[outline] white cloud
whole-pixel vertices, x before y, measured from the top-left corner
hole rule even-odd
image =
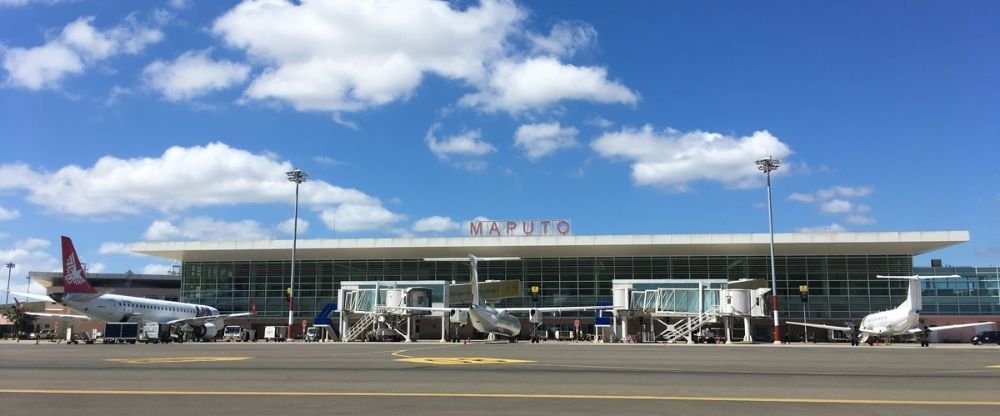
[[[615,124],[611,121],[599,116],[597,116],[586,120],[585,123],[589,125],[604,129],[607,129]]]
[[[667,187],[680,191],[687,190],[689,182],[700,180],[716,181],[732,187],[745,188],[761,183],[762,176],[753,161],[767,155],[783,159],[792,153],[788,146],[766,131],[758,131],[749,136],[734,137],[716,133],[699,131],[681,132],[671,129],[660,132],[653,130],[652,126],[646,125],[640,129],[624,128],[617,132],[606,132],[591,143],[591,147],[602,157],[630,161],[632,170],[632,177],[637,185]]]
[[[449,217],[435,216],[422,218],[415,222],[413,229],[414,232],[444,232],[456,230],[459,228],[459,224]]]
[[[868,196],[873,192],[873,188],[866,186],[858,187],[837,186],[817,191],[816,196],[821,199],[828,199],[836,197],[852,198]]]
[[[349,163],[326,156],[315,156],[311,159],[315,162],[320,164],[332,166],[346,165]]]
[[[15,209],[7,209],[1,206],[0,207],[0,221],[12,220],[20,217],[20,212]]]
[[[98,253],[104,255],[118,255],[141,256],[145,256],[144,254],[133,252],[128,249],[128,243],[112,242],[103,242],[99,248]]]
[[[86,67],[119,54],[136,54],[150,44],[161,40],[164,36],[158,29],[142,26],[132,17],[126,18],[123,23],[105,30],[101,30],[93,26],[94,17],[82,17],[65,26],[59,35],[40,46],[29,48],[14,47],[9,49],[4,53],[2,65],[8,74],[7,83],[32,90],[57,87],[65,76],[83,73]]]
[[[51,5],[62,2],[67,1],[68,0],[0,0],[0,7],[19,7],[34,3],[42,3],[47,5]]]
[[[253,220],[246,220],[231,222],[203,216],[189,218],[185,218],[178,224],[168,220],[156,220],[148,227],[143,236],[147,240],[258,240],[271,238],[270,233]]]
[[[522,148],[529,159],[536,160],[542,157],[550,154],[560,149],[575,147],[577,145],[576,138],[578,131],[575,127],[561,127],[559,122],[548,123],[528,124],[519,126],[515,133],[515,145]]]
[[[169,0],[169,3],[168,1],[169,6],[175,9],[184,9],[189,8],[191,4],[190,0]]]
[[[483,0],[481,4],[458,10],[441,1],[361,2],[352,0],[291,2],[269,0],[243,2],[214,21],[213,31],[222,37],[229,46],[242,50],[267,67],[244,92],[249,100],[275,100],[289,103],[300,111],[354,111],[382,105],[409,97],[427,73],[473,82],[484,77],[484,62],[503,53],[506,39],[526,15],[514,3],[503,0]]]
[[[215,61],[210,58],[211,50],[187,51],[172,62],[157,60],[145,67],[143,74],[147,84],[159,92],[169,101],[180,101],[187,100],[243,83],[249,75],[250,66],[226,60]]]
[[[853,211],[853,206],[851,202],[846,200],[838,199],[831,199],[833,200],[824,201],[820,203],[820,211],[827,213],[847,213]]]
[[[37,249],[46,248],[50,246],[51,242],[48,240],[40,238],[26,238],[28,239],[17,241],[14,246],[27,250],[33,250]]]
[[[496,64],[488,81],[479,92],[466,95],[460,99],[459,105],[476,108],[489,112],[500,110],[515,113],[531,110],[541,110],[563,100],[580,100],[604,103],[616,103],[633,105],[639,101],[639,95],[618,82],[608,80],[606,69],[598,67],[576,66],[562,63],[552,57],[537,57],[519,61],[504,60]]]
[[[875,223],[877,221],[873,217],[862,215],[849,215],[843,220],[849,224],[860,225],[870,225]]]
[[[0,249],[0,264],[14,263],[15,267],[11,271],[10,291],[25,292],[28,282],[25,278],[29,272],[55,272],[61,270],[61,261],[48,252],[48,244],[43,244],[34,243],[26,245],[16,241],[12,246]],[[0,267],[5,278],[7,271],[5,267]],[[32,285],[37,289],[39,285]],[[41,239],[28,239],[27,241]]]
[[[797,229],[796,231],[804,233],[809,232],[813,233],[824,232],[843,232],[847,230],[844,227],[836,223],[831,223],[833,224],[828,225],[812,227],[806,227]]]
[[[158,158],[119,159],[113,156],[102,157],[92,167],[66,166],[55,172],[35,171],[22,163],[0,165],[0,189],[20,189],[27,192],[29,201],[58,212],[80,215],[107,214],[133,214],[148,210],[170,212],[196,206],[209,206],[245,203],[293,203],[295,187],[287,181],[285,173],[293,169],[290,162],[277,160],[274,155],[258,155],[217,142],[202,146],[169,148]],[[379,204],[378,200],[355,189],[337,187],[321,180],[311,180],[301,185],[301,202],[306,205],[328,206],[348,202],[354,203]]]
[[[428,131],[425,136],[425,140],[430,150],[441,160],[448,160],[450,156],[481,156],[497,150],[489,143],[481,140],[481,134],[479,130],[469,131],[453,136],[440,139],[435,137],[435,131],[440,127],[439,124],[434,124]]]
[[[833,187],[819,190],[813,193],[792,193],[787,199],[807,204],[816,203],[820,211],[827,214],[844,214],[843,222],[854,225],[870,225],[876,223],[876,219],[868,215],[861,215],[871,211],[870,205],[853,202],[849,199],[863,198],[874,193],[874,188],[867,186],[852,187],[846,186],[835,186]]]
[[[381,229],[405,218],[403,216],[392,212],[379,205],[356,204],[342,204],[334,209],[326,209],[321,212],[321,219],[330,230],[346,232],[363,231]]]
[[[572,56],[576,51],[590,46],[594,41],[597,36],[596,30],[590,25],[585,23],[571,22],[559,22],[552,27],[549,35],[545,36],[534,34],[527,35],[532,44],[532,52],[538,54],[561,56]]]
[[[790,200],[806,203],[811,203],[816,201],[817,197],[811,194],[796,193],[792,193],[788,198]]]
[[[172,265],[158,264],[147,264],[142,270],[141,274],[156,275],[165,275],[169,274],[172,270]]]
[[[286,234],[293,235],[295,231],[294,226],[296,222],[294,218],[290,218],[278,224],[276,228],[281,232]],[[307,232],[309,226],[309,222],[304,219],[300,217],[297,222],[298,226],[297,234],[303,234]]]

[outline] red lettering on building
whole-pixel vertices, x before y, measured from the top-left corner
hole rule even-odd
[[[542,224],[542,233],[543,235],[547,235],[548,233],[548,226],[550,222],[549,220],[544,220],[539,222]]]
[[[482,222],[476,221],[470,221],[470,225],[469,232],[470,236],[482,236]]]
[[[513,221],[507,221],[506,224],[506,235],[512,235],[512,232],[516,230],[517,228],[517,223]]]
[[[490,226],[489,230],[488,235],[491,236],[496,232],[496,236],[501,236],[501,231],[500,231],[498,223],[495,221],[493,221]]]
[[[569,233],[570,229],[570,224],[566,221],[564,220],[560,220],[557,224],[556,228],[558,232],[562,235],[566,235]]]
[[[532,234],[534,230],[534,222],[532,221],[523,221],[522,224],[522,230],[524,235],[528,236],[532,235]]]

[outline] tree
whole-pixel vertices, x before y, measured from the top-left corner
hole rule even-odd
[[[28,314],[23,305],[18,304],[14,305],[9,305],[0,312],[12,324],[15,329],[15,338],[25,331],[29,328],[33,326],[37,318],[36,316],[30,315]]]

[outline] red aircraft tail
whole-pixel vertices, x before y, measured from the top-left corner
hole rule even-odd
[[[64,275],[63,284],[65,293],[97,293],[97,291],[91,286],[86,277],[86,272],[83,268],[72,243],[70,237],[62,236],[63,277]]]

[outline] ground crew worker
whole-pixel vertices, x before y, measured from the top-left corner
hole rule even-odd
[[[929,343],[930,331],[929,327],[925,325],[922,329],[918,334],[919,340],[920,338],[921,347],[929,347]]]
[[[851,345],[854,346],[859,346],[860,344],[860,329],[856,327],[854,327],[851,331]]]

